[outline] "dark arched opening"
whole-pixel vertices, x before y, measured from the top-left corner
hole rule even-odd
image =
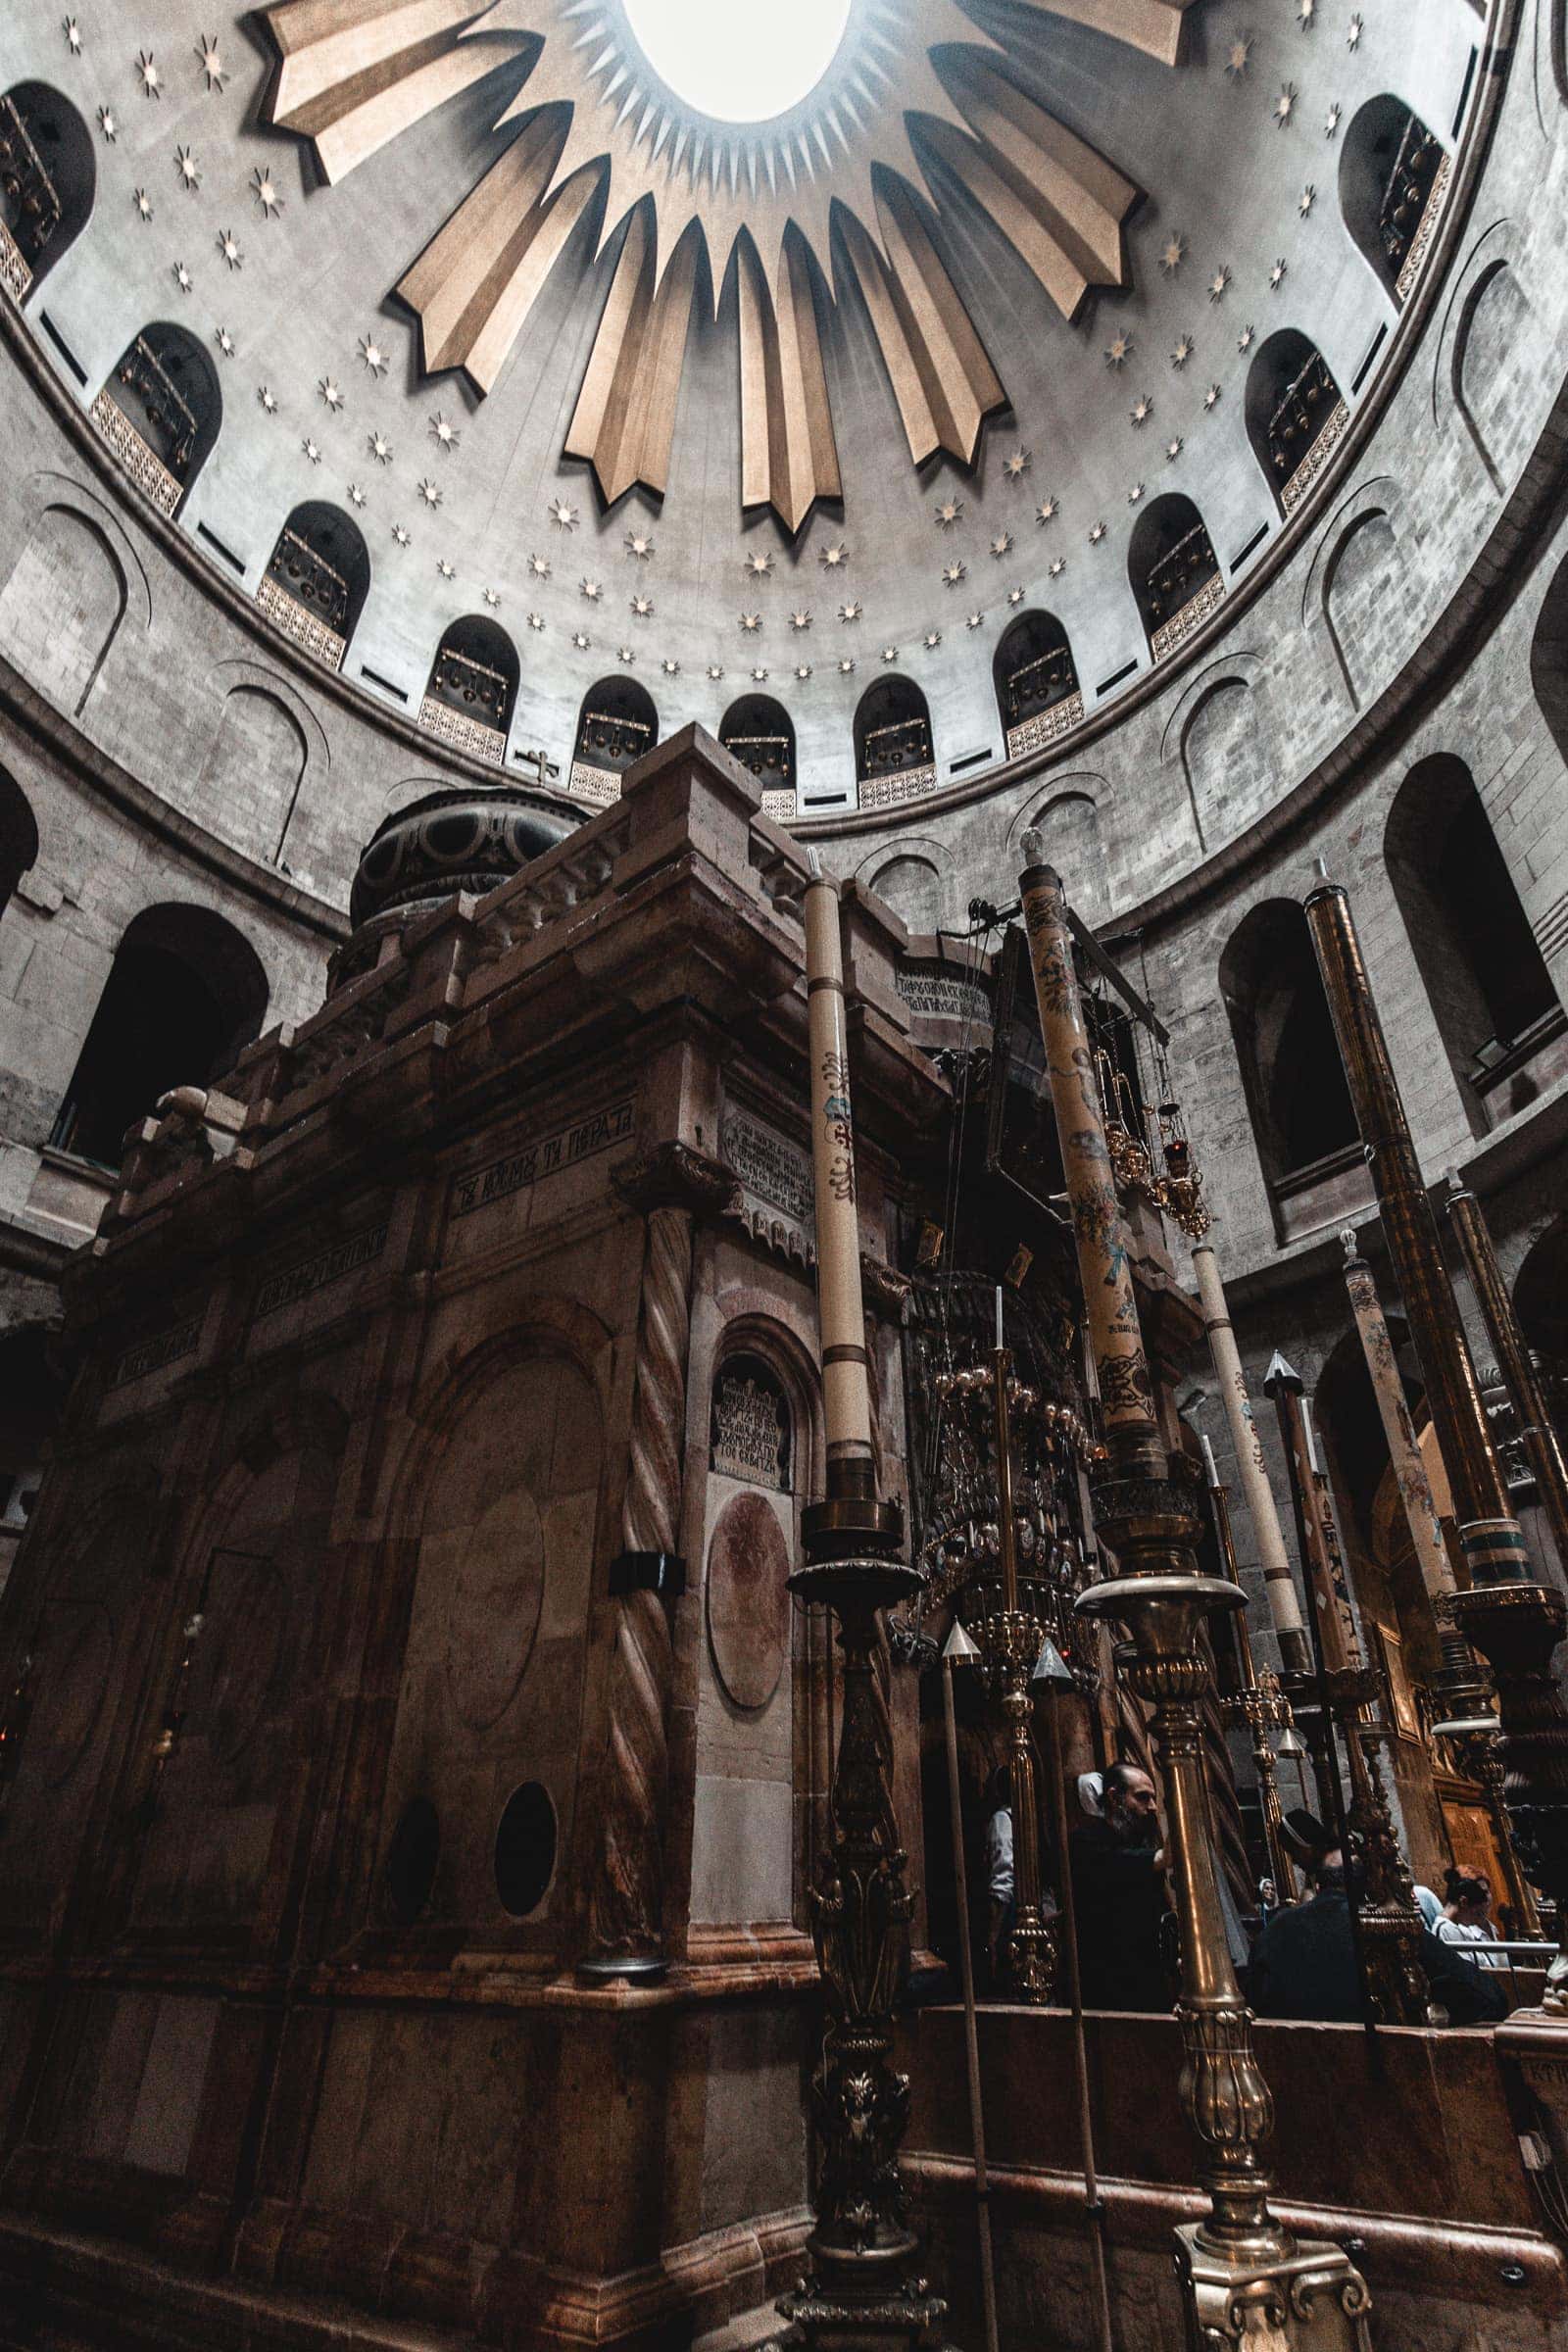
[[[1247,376],[1245,416],[1250,442],[1284,514],[1292,514],[1311,487],[1343,434],[1348,415],[1335,379],[1316,345],[1296,329],[1283,329],[1269,336],[1256,352]]]
[[[1224,597],[1223,577],[1202,518],[1192,501],[1177,492],[1158,497],[1140,514],[1130,540],[1128,563],[1130,580],[1153,660],[1158,662],[1192,636]]]
[[[761,784],[763,812],[783,821],[794,815],[797,774],[795,733],[788,713],[775,699],[761,695],[748,695],[736,701],[725,713],[719,728],[719,742]]]
[[[58,91],[41,81],[22,81],[0,96],[0,281],[21,305],[80,232],[90,216],[95,193],[96,166],[88,127],[74,106]]]
[[[216,442],[221,421],[221,396],[215,366],[194,336],[172,322],[159,321],[147,325],[130,343],[93,404],[92,420],[131,479],[165,514],[173,515]]]
[[[1449,158],[1437,138],[1403,102],[1384,93],[1359,108],[1347,132],[1340,162],[1339,191],[1342,214],[1350,235],[1397,305],[1405,302],[1430,245],[1449,177]]]
[[[120,1165],[125,1130],[151,1113],[162,1095],[180,1085],[209,1086],[229,1066],[240,1048],[260,1034],[269,995],[266,973],[254,949],[228,920],[206,908],[167,903],[144,910],[125,928],[50,1139],[53,1147],[111,1168]]]
[[[280,533],[256,597],[260,606],[284,633],[333,669],[339,669],[368,591],[371,566],[364,538],[354,521],[327,502],[309,502],[294,509]]]
[[[1021,757],[1054,742],[1084,715],[1078,677],[1066,632],[1053,613],[1030,611],[1017,616],[1004,633],[993,660],[994,689],[1010,758]]]
[[[35,863],[39,846],[37,828],[29,803],[21,788],[5,770],[0,767],[0,916],[4,912],[21,878]]]
[[[658,719],[654,700],[638,682],[621,674],[600,679],[585,696],[579,711],[570,781],[572,796],[596,806],[608,805],[619,797],[623,775],[657,741]]]
[[[1412,767],[1393,803],[1385,834],[1385,859],[1437,1023],[1476,1134],[1524,1107],[1557,1072],[1561,1048],[1544,1068],[1541,1056],[1565,1030],[1563,1011],[1469,769],[1454,755],[1438,754]]]
[[[854,720],[854,742],[859,804],[863,808],[894,805],[935,789],[936,780],[929,710],[923,692],[908,678],[893,675],[880,678],[861,697]]]
[[[1254,907],[1228,941],[1220,960],[1219,980],[1231,1026],[1260,1167],[1268,1187],[1282,1238],[1320,1222],[1361,1199],[1367,1190],[1358,1132],[1330,1013],[1303,910],[1295,901],[1275,900]]]
[[[482,615],[466,615],[450,625],[440,641],[420,711],[421,725],[459,750],[493,764],[503,763],[520,674],[517,653],[506,631]]]

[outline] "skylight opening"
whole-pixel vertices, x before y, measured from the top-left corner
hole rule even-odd
[[[853,0],[772,0],[765,7],[757,0],[623,0],[629,24],[650,65],[676,96],[692,109],[716,121],[746,123],[767,121],[789,112],[810,93],[831,66],[847,27]]]

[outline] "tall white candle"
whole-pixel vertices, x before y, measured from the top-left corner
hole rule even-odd
[[[849,1473],[862,1482],[872,1471],[867,1362],[862,1300],[853,1122],[850,1094],[838,884],[821,874],[815,853],[811,853],[812,875],[804,895],[808,1021],[808,1047],[823,1404],[830,1491]]]
[[[1004,1347],[1004,1296],[1003,1287],[999,1284],[996,1290],[996,1347],[999,1351]]]

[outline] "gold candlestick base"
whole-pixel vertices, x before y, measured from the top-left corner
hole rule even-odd
[[[1265,2261],[1261,2267],[1220,2254],[1200,2241],[1200,2224],[1177,2228],[1176,2267],[1187,2307],[1190,2352],[1274,2352],[1275,2345],[1293,2352],[1371,2352],[1370,2294],[1362,2278],[1340,2247],[1326,2242],[1297,2243],[1289,2255]]]
[[[1250,2017],[1230,1959],[1221,1910],[1205,1775],[1202,1708],[1210,1672],[1200,1631],[1206,1616],[1246,1605],[1240,1586],[1197,1573],[1193,1549],[1198,1524],[1188,1494],[1172,1481],[1114,1476],[1095,1482],[1096,1527],[1123,1573],[1085,1592],[1077,1605],[1084,1613],[1123,1624],[1131,1640],[1121,1655],[1129,1688],[1148,1705],[1165,1791],[1171,1890],[1181,1931],[1181,1990],[1176,2009],[1185,2047],[1179,2093],[1200,2147],[1199,2180],[1209,2199],[1209,2213],[1175,2233],[1191,2352],[1369,2352],[1370,2291],[1342,2249],[1326,2242],[1298,2240],[1270,2207],[1271,2179],[1260,2153],[1273,2130],[1273,2101],[1253,2047]]]

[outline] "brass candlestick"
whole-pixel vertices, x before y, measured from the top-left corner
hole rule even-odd
[[[1127,1627],[1126,1680],[1148,1706],[1164,1782],[1170,1876],[1180,1932],[1181,1993],[1177,2009],[1185,2046],[1180,2092],[1201,2151],[1200,2177],[1210,2203],[1205,2218],[1175,2232],[1190,2342],[1210,2352],[1272,2340],[1284,2352],[1369,2352],[1369,2293],[1361,2277],[1339,2246],[1298,2241],[1270,2209],[1270,2178],[1259,2153],[1272,2129],[1272,2100],[1259,2068],[1225,1936],[1208,1816],[1201,1709],[1209,1672],[1199,1632],[1209,1613],[1243,1604],[1239,1587],[1198,1573],[1194,1550],[1199,1529],[1185,1458],[1168,1456],[1160,1440],[1120,1210],[1111,1177],[1059,875],[1044,861],[1042,838],[1030,831],[1020,888],[1105,1433],[1106,1460],[1093,1487],[1098,1533],[1115,1554],[1121,1573],[1081,1595],[1079,1608]]]
[[[1559,1592],[1534,1580],[1521,1530],[1510,1511],[1461,1320],[1457,1310],[1346,892],[1326,882],[1308,894],[1306,912],[1357,1117],[1453,1497],[1463,1559],[1473,1584],[1449,1603],[1453,1622],[1485,1656],[1496,1679],[1503,1740],[1504,1793],[1521,1858],[1533,1881],[1552,1897],[1568,1936],[1568,1712],[1552,1672],[1552,1656],[1568,1627],[1568,1608]],[[1552,1964],[1543,2004],[1546,2017],[1568,2021],[1568,1949],[1565,1944]]]
[[[1429,1996],[1419,1959],[1421,1923],[1377,1764],[1376,1745],[1388,1734],[1371,1709],[1381,1690],[1380,1677],[1364,1663],[1326,1491],[1309,1446],[1301,1379],[1276,1350],[1265,1386],[1276,1406],[1301,1554],[1306,1564],[1316,1661],[1316,1723],[1319,1774],[1332,1808],[1332,1825],[1348,1863],[1356,1864],[1362,1884],[1348,1890],[1364,1990],[1375,2021],[1389,2024],[1426,2023]],[[1342,1737],[1351,1789],[1348,1807],[1343,1803],[1334,1745],[1336,1725]]]
[[[788,1580],[798,1598],[833,1609],[843,1660],[842,1721],[830,1801],[831,1845],[811,1897],[812,1929],[828,2018],[811,2095],[821,2151],[809,2278],[777,2306],[790,2325],[784,2343],[813,2352],[868,2352],[868,2347],[926,2349],[938,2343],[946,2306],[911,2272],[917,2245],[897,2162],[908,2110],[909,2080],[891,2065],[893,2012],[906,1961],[910,1900],[893,1792],[893,1728],[880,1671],[880,1614],[915,1595],[925,1580],[904,1560],[902,1513],[875,1496],[860,1283],[854,1134],[847,1053],[837,890],[816,876],[805,895],[824,1408],[828,1427],[826,1497],[802,1515],[806,1561]]]

